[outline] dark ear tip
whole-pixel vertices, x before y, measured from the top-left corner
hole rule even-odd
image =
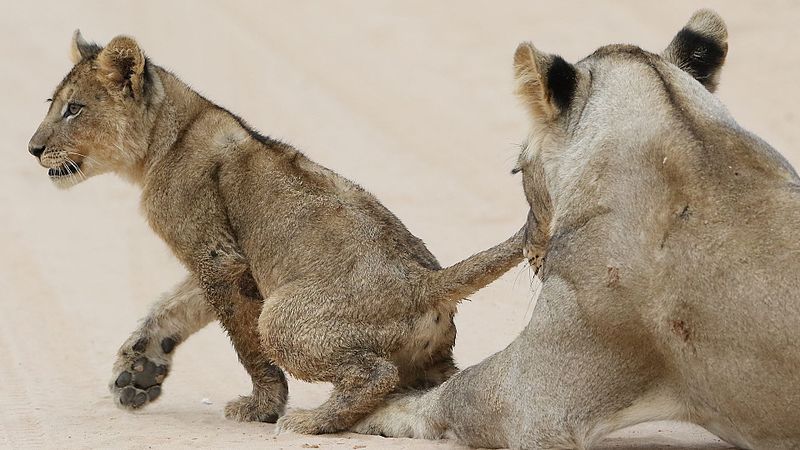
[[[562,111],[566,109],[572,101],[577,85],[577,72],[574,66],[565,61],[562,57],[555,54],[547,75],[547,82],[553,101]]]
[[[712,92],[717,88],[719,73],[727,55],[728,46],[727,41],[727,29],[722,19],[713,11],[705,9],[694,13],[689,21],[678,33],[662,55],[667,60],[690,74]]]
[[[714,11],[710,9],[700,9],[694,13],[685,27],[715,41],[720,44],[727,42],[728,36],[726,24],[721,17]]]

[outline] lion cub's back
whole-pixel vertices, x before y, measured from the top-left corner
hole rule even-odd
[[[439,269],[439,264],[420,239],[411,234],[401,221],[387,209],[370,193],[348,179],[312,161],[291,146],[276,141],[266,143],[255,140],[244,140],[230,155],[221,171],[220,184],[226,200],[232,224],[246,252],[248,248],[272,259],[280,259],[288,265],[302,264],[306,266],[312,262],[325,263],[327,273],[338,270],[343,274],[353,270],[354,265],[392,272],[404,277],[410,271]],[[332,267],[332,261],[342,261],[337,267]]]

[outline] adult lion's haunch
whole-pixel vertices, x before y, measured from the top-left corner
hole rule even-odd
[[[39,159],[56,185],[67,187],[101,172],[115,172],[142,187],[141,206],[150,224],[192,274],[153,309],[120,350],[110,385],[116,403],[126,408],[140,408],[158,397],[176,346],[215,317],[223,324],[253,382],[253,394],[228,403],[224,412],[232,419],[275,422],[285,409],[288,385],[279,366],[302,380],[333,382],[332,397],[316,410],[291,412],[280,419],[280,426],[304,433],[335,432],[349,427],[398,388],[436,386],[457,370],[451,356],[456,332],[453,320],[457,302],[489,283],[522,260],[522,231],[500,244],[443,270],[430,252],[376,198],[352,182],[315,163],[290,146],[252,131],[241,119],[197,94],[172,74],[151,62],[131,37],[116,37],[104,48],[86,42],[76,33],[73,43],[74,67],[55,90],[49,112],[30,142],[30,152]]]
[[[514,59],[519,94],[531,115],[533,133],[518,162],[531,210],[529,227],[547,224],[546,240],[528,240],[528,256],[546,249],[542,290],[529,325],[507,348],[426,393],[398,397],[354,427],[360,432],[433,438],[450,433],[469,445],[487,447],[538,448],[588,448],[613,430],[645,421],[671,419],[697,423],[732,444],[743,448],[784,449],[800,446],[800,178],[784,158],[763,141],[740,127],[713,94],[727,51],[727,29],[715,12],[698,11],[660,56],[629,45],[607,45],[574,65],[522,43]]]

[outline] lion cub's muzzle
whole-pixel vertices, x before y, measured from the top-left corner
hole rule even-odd
[[[48,149],[44,146],[39,146],[29,145],[29,152],[38,159],[40,165],[48,169],[48,176],[52,178],[68,177],[81,172],[81,162],[68,157],[68,152],[61,150],[56,150]]]
[[[71,176],[79,171],[79,163],[72,162],[67,162],[56,168],[48,168],[48,176],[53,177]]]
[[[30,145],[29,143],[29,153],[38,159],[40,159],[46,148],[43,144],[42,146],[35,145],[31,143]]]

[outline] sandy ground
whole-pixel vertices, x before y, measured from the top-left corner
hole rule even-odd
[[[511,94],[511,54],[522,39],[575,61],[606,42],[633,42],[652,50],[661,50],[699,5],[693,1],[663,2],[620,1],[562,5],[551,1],[458,2],[279,2],[49,2],[3,1],[0,29],[2,103],[0,125],[4,173],[0,180],[0,447],[101,448],[191,447],[456,448],[454,443],[399,440],[345,434],[321,437],[283,434],[275,438],[273,425],[233,423],[222,418],[224,402],[249,391],[249,382],[219,326],[208,327],[179,348],[161,400],[138,415],[116,410],[106,389],[114,353],[156,297],[179,280],[184,271],[137,213],[138,191],[114,176],[99,177],[68,192],[57,191],[27,152],[27,142],[46,110],[45,99],[70,66],[67,55],[70,33],[79,26],[87,37],[103,43],[118,33],[134,34],[155,62],[167,66],[212,99],[238,113],[263,132],[295,144],[314,159],[361,183],[375,194],[447,264],[500,241],[522,224],[527,210],[518,179],[508,174],[526,130],[525,116]],[[730,25],[730,52],[719,93],[740,122],[783,151],[796,166],[800,161],[800,132],[794,112],[799,99],[800,54],[796,50],[800,4],[789,2],[711,2]],[[537,285],[520,267],[459,308],[456,356],[461,366],[473,364],[507,345],[528,321]],[[610,448],[726,448],[725,444],[696,427],[671,423],[653,423],[618,432],[602,444]],[[312,407],[324,400],[329,387],[292,381],[290,407]]]

